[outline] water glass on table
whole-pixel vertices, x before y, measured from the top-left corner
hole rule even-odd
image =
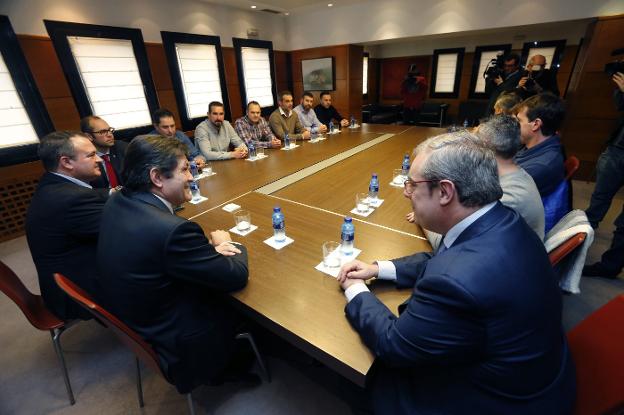
[[[332,241],[324,242],[322,246],[323,258],[323,263],[326,268],[338,268],[341,264],[340,243]]]
[[[356,196],[356,209],[358,213],[366,213],[369,209],[369,197],[368,193],[357,193]]]
[[[250,211],[240,209],[235,212],[234,213],[235,222],[237,230],[241,232],[245,232],[249,230],[251,226]]]
[[[404,182],[407,178],[403,173],[403,169],[393,169],[393,184],[398,186],[398,184],[402,186]]]

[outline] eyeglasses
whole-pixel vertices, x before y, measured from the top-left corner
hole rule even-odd
[[[435,183],[441,181],[439,180],[423,180],[415,181],[409,178],[403,182],[406,194],[411,195],[414,191],[416,187],[417,184],[422,183]]]
[[[94,131],[91,133],[96,134],[104,135],[108,133],[113,134],[115,130],[116,129],[111,127],[107,129],[97,130],[99,131]]]

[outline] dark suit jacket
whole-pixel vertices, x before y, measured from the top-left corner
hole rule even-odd
[[[228,362],[234,339],[233,311],[228,310],[219,294],[241,289],[246,285],[248,274],[246,249],[240,245],[242,254],[227,257],[218,253],[208,241],[199,225],[172,214],[160,200],[150,193],[132,193],[125,190],[112,195],[104,210],[97,256],[98,266],[101,270],[102,302],[106,308],[153,345],[160,358],[164,374],[183,393],[190,391],[193,387],[211,380]]]
[[[519,70],[504,79],[502,83],[498,85],[495,84],[493,80],[486,80],[485,92],[489,97],[488,105],[486,111],[485,116],[489,116],[493,114],[493,109],[497,99],[504,92],[515,91],[518,84],[523,74],[523,71]]]
[[[111,164],[118,180],[119,184],[123,186],[123,181],[121,173],[128,143],[120,140],[115,140],[115,144],[110,148],[109,153]],[[95,188],[110,188],[110,187],[105,168],[103,163],[100,163],[101,176],[97,179],[90,183]]]
[[[85,290],[97,298],[97,285],[95,260],[97,240],[101,216],[108,193],[83,187],[55,174],[45,173],[42,177],[34,194],[26,215],[26,233],[29,246],[38,274],[41,293],[48,308],[61,319],[66,320],[77,318],[90,318],[90,314],[76,304],[58,288],[53,279],[53,273],[58,272],[69,278]]]
[[[449,249],[435,256],[421,254],[394,260],[397,272],[397,286],[414,286],[413,293],[400,317],[396,317],[371,293],[360,293],[345,307],[348,319],[377,357],[378,372],[373,381],[373,398],[376,414],[566,414],[571,412],[575,397],[574,370],[561,325],[561,296],[557,282],[541,241],[516,212],[499,204],[468,227]]]

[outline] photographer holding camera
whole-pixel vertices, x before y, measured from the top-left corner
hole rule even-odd
[[[546,69],[546,58],[542,55],[537,54],[531,57],[528,62],[525,70],[517,85],[517,93],[524,99],[543,92],[550,92],[557,96],[560,95],[555,74],[551,69]]]
[[[585,212],[592,227],[597,228],[599,223],[603,219],[611,204],[613,197],[624,184],[624,116],[619,121],[618,127],[614,130],[609,139],[606,150],[600,156],[597,163],[597,177],[594,191],[591,197],[590,205]],[[583,275],[590,277],[600,277],[615,278],[620,272],[624,266],[624,209],[615,220],[615,229],[613,239],[610,247],[602,256],[599,262],[584,267]],[[618,111],[624,111],[624,63],[617,62],[616,72],[611,76],[617,87],[614,92],[615,105]],[[606,71],[612,73],[607,65]]]
[[[493,61],[494,65],[487,68],[484,74],[486,79],[485,92],[489,97],[489,100],[485,116],[492,115],[495,102],[501,93],[515,90],[522,76],[519,65],[520,59],[518,54],[513,53],[503,57],[499,56]]]

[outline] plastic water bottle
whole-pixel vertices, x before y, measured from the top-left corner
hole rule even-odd
[[[197,164],[194,160],[191,160],[189,164],[191,173],[194,178],[198,177],[199,176],[199,172]]]
[[[468,128],[469,124],[468,119],[466,118],[463,123],[463,128],[466,129]]]
[[[329,132],[331,135],[334,131],[334,125],[333,121],[330,120],[329,125]]]
[[[290,139],[288,133],[284,133],[284,147],[285,149],[289,149],[290,147]]]
[[[190,187],[192,196],[192,200],[195,201],[196,201],[202,198],[200,191],[197,181],[193,180],[190,184]]]
[[[376,173],[373,173],[370,181],[369,190],[369,197],[373,200],[378,200],[379,184],[378,177]]]
[[[252,141],[251,140],[248,144],[248,158],[252,160],[256,158],[256,148]]]
[[[354,116],[352,114],[350,117],[350,127],[352,128],[356,128],[356,120]]]
[[[341,252],[346,255],[353,255],[354,237],[354,226],[352,222],[352,217],[345,217],[341,229]]]
[[[272,221],[274,233],[274,240],[277,242],[284,242],[286,238],[284,216],[279,206],[273,207]]]
[[[402,174],[403,176],[407,176],[409,172],[410,166],[410,158],[409,154],[406,153],[403,160],[402,167]]]

